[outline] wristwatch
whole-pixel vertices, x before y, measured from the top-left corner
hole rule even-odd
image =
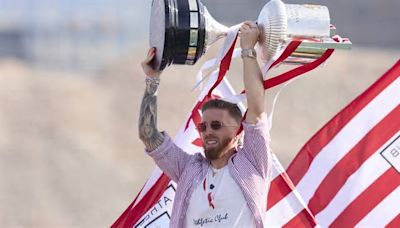
[[[251,48],[247,49],[242,49],[241,53],[241,57],[243,58],[247,57],[256,59],[257,55],[255,49]]]

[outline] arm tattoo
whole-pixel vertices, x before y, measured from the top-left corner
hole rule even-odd
[[[158,130],[156,124],[157,126],[157,91],[159,83],[159,78],[146,78],[146,87],[144,95],[142,101],[140,110],[139,125],[139,136],[146,148],[146,149],[151,151],[155,149],[162,144],[164,137]]]

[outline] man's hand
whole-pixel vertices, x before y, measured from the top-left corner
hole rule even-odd
[[[251,21],[245,21],[242,25],[240,29],[240,35],[239,33],[240,41],[240,45],[242,49],[247,49],[254,48],[254,47],[258,40],[260,32],[259,33],[258,27],[256,23]]]
[[[154,48],[150,48],[149,50],[146,58],[141,64],[143,71],[144,72],[146,76],[151,77],[159,77],[161,72],[154,70],[152,66],[152,62],[155,56],[156,50],[156,48],[152,47]]]

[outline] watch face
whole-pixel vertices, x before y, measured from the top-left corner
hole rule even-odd
[[[256,58],[257,54],[256,56],[256,51],[253,49],[242,49],[242,55],[240,56],[245,57],[247,57]]]

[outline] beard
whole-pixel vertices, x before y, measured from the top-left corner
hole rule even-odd
[[[231,140],[230,138],[226,138],[221,141],[221,142],[218,146],[211,148],[206,148],[206,144],[205,146],[203,142],[203,146],[205,155],[208,160],[214,160],[218,159],[223,155],[221,155],[224,150],[229,144]]]

